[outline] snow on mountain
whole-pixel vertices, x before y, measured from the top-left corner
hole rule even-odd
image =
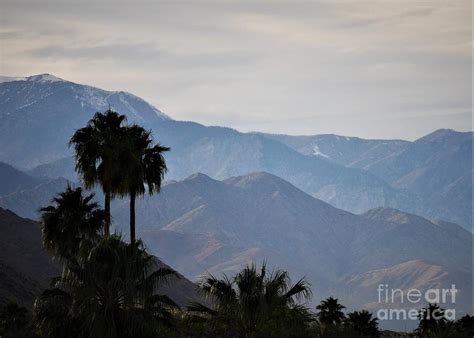
[[[313,155],[316,156],[321,156],[327,158],[329,158],[329,156],[321,152],[318,145],[316,144],[314,144],[313,147]]]
[[[0,144],[9,144],[0,151],[0,160],[26,168],[60,159],[68,155],[67,146],[67,141],[74,131],[82,126],[98,111],[105,111],[109,107],[127,116],[128,122],[136,122],[151,130],[158,124],[172,119],[142,99],[132,94],[121,91],[109,91],[64,80],[50,74],[41,74],[24,78],[12,77],[0,77]],[[36,149],[43,149],[39,153]]]

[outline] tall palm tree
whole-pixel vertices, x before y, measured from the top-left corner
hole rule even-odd
[[[356,311],[349,313],[347,317],[346,324],[348,326],[352,329],[358,334],[364,337],[379,337],[380,335],[378,328],[377,318],[373,317],[372,313],[371,313],[366,310]]]
[[[126,129],[123,125],[127,117],[109,109],[104,113],[97,112],[84,128],[78,129],[71,138],[69,144],[74,146],[76,162],[75,167],[81,178],[86,188],[91,188],[96,185],[99,184],[104,192],[105,198],[104,206],[105,210],[105,220],[104,235],[108,238],[110,231],[110,206],[111,198],[119,193],[122,171],[126,163],[120,161],[120,148],[118,145],[125,139]]]
[[[121,194],[128,194],[130,197],[130,240],[132,244],[136,242],[135,231],[136,226],[135,205],[136,197],[144,194],[147,189],[150,195],[160,191],[162,182],[167,169],[163,153],[171,149],[157,144],[153,146],[152,143],[151,132],[137,125],[132,125],[127,128],[127,136],[122,150],[123,158],[123,162],[127,164],[123,173],[124,181],[121,185],[122,190]]]
[[[340,324],[345,317],[344,313],[342,311],[345,307],[338,302],[338,299],[330,297],[322,301],[316,308],[318,310],[317,316],[321,324],[325,325],[336,326]]]
[[[98,203],[92,202],[94,195],[83,196],[81,187],[75,189],[68,185],[65,191],[60,193],[52,200],[52,204],[46,207],[40,209],[41,215],[41,226],[43,237],[43,246],[61,258],[70,259],[78,254],[81,244],[85,240],[93,240],[97,238],[104,225],[104,211],[98,207]]]
[[[259,334],[263,334],[269,330],[273,330],[277,327],[282,325],[284,316],[293,310],[292,315],[306,313],[295,301],[303,299],[309,299],[311,292],[308,284],[302,279],[291,285],[288,273],[280,270],[271,273],[267,272],[265,264],[263,264],[261,270],[257,271],[256,266],[252,264],[244,269],[231,279],[225,276],[221,280],[211,275],[205,279],[202,285],[203,292],[209,299],[210,303],[214,305],[212,309],[201,304],[194,303],[188,309],[196,313],[206,314],[210,320],[209,325],[216,331],[221,331],[225,334],[233,334],[243,337],[253,337]],[[309,321],[309,315],[305,318]]]

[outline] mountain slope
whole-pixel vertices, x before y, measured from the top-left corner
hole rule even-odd
[[[441,129],[412,142],[396,140],[366,140],[358,138],[333,135],[298,136],[261,134],[267,137],[281,142],[303,154],[314,156],[338,163],[348,167],[363,169],[375,175],[389,184],[398,191],[403,191],[412,196],[418,196],[421,202],[406,206],[387,203],[383,206],[391,206],[419,214],[431,218],[445,219],[463,225],[466,229],[471,230],[472,220],[472,152],[473,133]]]
[[[28,308],[32,306],[35,298],[49,285],[51,278],[58,276],[61,270],[58,263],[52,260],[50,256],[42,247],[41,231],[37,222],[19,217],[9,210],[0,209],[0,304],[14,301]],[[185,306],[192,301],[200,301],[202,297],[198,295],[196,285],[188,280],[182,275],[178,273],[177,277],[170,278],[167,284],[162,285],[157,292],[170,296],[179,306]],[[155,268],[171,268],[159,259],[154,259]]]
[[[412,211],[433,218],[445,219],[462,225],[471,231],[472,223],[472,210],[473,206],[472,193],[473,174],[472,167],[472,152],[473,132],[458,132],[451,130],[438,130],[413,142],[400,153],[395,154],[385,160],[371,165],[365,169],[390,183],[396,189],[418,195],[425,201],[423,206]]]
[[[381,180],[360,169],[347,168],[332,162],[316,157],[303,155],[281,143],[257,134],[244,134],[228,128],[214,127],[205,127],[201,125],[187,122],[171,121],[166,121],[157,125],[154,130],[162,143],[171,146],[171,151],[167,156],[171,179],[182,179],[195,172],[201,172],[217,179],[224,179],[232,176],[243,175],[256,171],[265,171],[283,178],[304,191],[337,207],[354,212],[362,212],[377,206],[390,206],[400,208],[408,208],[419,203],[416,197],[406,193],[400,193]]]
[[[128,116],[130,122],[134,121],[148,127],[155,122],[170,119],[166,115],[136,96],[123,92],[112,92],[63,80],[48,74],[42,74],[15,81],[0,82],[0,144],[9,146],[0,148],[0,160],[22,167],[30,167],[58,159],[67,155],[67,143],[74,130],[84,125],[96,111],[105,111],[109,106]]]
[[[364,139],[356,137],[349,137],[330,134],[307,136],[295,136],[276,134],[261,134],[266,137],[276,140],[285,144],[297,151],[305,155],[315,156],[323,158],[348,167],[364,168],[372,163],[377,162],[402,151],[410,144],[410,142],[401,140],[380,140]]]
[[[423,260],[413,260],[385,268],[373,270],[364,273],[349,276],[343,281],[347,286],[346,290],[341,290],[345,298],[355,294],[365,302],[362,307],[371,311],[375,312],[379,309],[407,309],[420,308],[427,305],[423,297],[418,304],[407,301],[406,295],[410,290],[419,290],[423,296],[427,290],[440,290],[445,288],[449,289],[454,285],[458,291],[454,300],[448,295],[443,308],[456,309],[456,318],[460,318],[468,313],[472,313],[472,274]],[[402,326],[395,316],[391,321],[383,320],[378,323],[384,327],[399,330]],[[416,328],[418,321],[408,321],[403,325],[412,329]],[[405,300],[401,301],[400,291],[394,293],[393,299],[390,291],[395,289],[401,290]],[[383,287],[380,297],[377,291],[381,286]],[[388,290],[388,296],[384,293]]]
[[[0,162],[0,196],[9,194],[20,190],[27,189],[42,183],[43,180],[26,174],[19,170],[5,163]]]
[[[18,217],[11,211],[0,208],[0,264],[1,268],[0,289],[0,303],[4,303],[10,301],[16,301],[25,306],[31,307],[34,299],[42,290],[48,286],[50,279],[60,273],[59,267],[43,249],[41,242],[41,234],[39,226],[36,222]]]
[[[381,208],[370,211],[363,215],[355,215],[336,208],[312,197],[283,180],[268,173],[255,173],[218,182],[203,174],[197,174],[179,182],[168,182],[157,196],[146,196],[137,202],[137,221],[139,234],[152,251],[195,280],[207,272],[232,274],[244,265],[252,261],[261,262],[266,259],[270,266],[286,269],[295,277],[305,275],[314,286],[315,298],[336,294],[345,294],[344,303],[354,306],[364,304],[364,300],[355,293],[348,294],[344,292],[351,276],[359,276],[373,270],[385,269],[408,261],[419,260],[432,262],[445,268],[446,273],[459,272],[463,277],[472,275],[471,249],[472,235],[458,225],[445,223],[434,223],[421,217],[392,209]],[[113,206],[114,221],[126,231],[128,225],[127,200],[117,200]],[[463,280],[463,286],[468,285],[469,281]]]
[[[19,216],[35,220],[38,220],[39,216],[39,209],[50,204],[52,199],[56,196],[57,193],[64,191],[68,184],[74,185],[62,178],[58,178],[56,179],[46,179],[39,184],[26,189],[16,191],[7,195],[0,196],[0,207],[11,210]]]

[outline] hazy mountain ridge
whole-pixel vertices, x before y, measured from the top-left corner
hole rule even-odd
[[[136,96],[123,92],[112,92],[63,80],[48,74],[42,74],[14,81],[0,82],[0,144],[6,145],[0,151],[0,160],[8,162],[20,167],[31,167],[58,159],[68,155],[67,142],[74,130],[85,124],[95,111],[104,111],[110,106],[129,116],[130,122],[135,121],[150,127],[150,123],[170,119],[166,115]]]
[[[39,184],[45,181],[39,178],[28,175],[17,169],[5,163],[0,162],[0,195],[7,195],[21,190],[30,188]]]
[[[5,163],[0,162],[0,207],[11,210],[22,217],[38,220],[38,212],[39,208],[49,204],[51,200],[58,192],[62,191],[69,183],[65,178],[59,178],[37,177],[25,173]]]
[[[136,121],[153,130],[154,135],[159,142],[172,148],[167,157],[170,170],[167,179],[182,179],[196,172],[202,172],[216,179],[224,179],[257,171],[265,171],[281,177],[310,194],[343,209],[358,213],[380,206],[397,208],[432,218],[439,218],[458,223],[470,228],[472,217],[468,209],[472,204],[469,189],[472,185],[471,172],[462,175],[440,186],[432,181],[430,191],[439,191],[429,195],[416,187],[424,184],[423,171],[408,172],[396,182],[390,181],[384,173],[392,167],[384,163],[409,153],[413,143],[399,140],[369,140],[331,135],[322,135],[311,137],[298,137],[252,133],[244,134],[230,128],[204,126],[196,123],[172,120],[144,101],[130,94],[119,92],[111,92],[62,80],[50,75],[39,75],[16,81],[0,83],[0,144],[6,145],[0,150],[0,159],[19,167],[36,167],[28,172],[36,176],[63,177],[75,181],[71,151],[67,146],[67,141],[75,129],[83,126],[96,110],[103,110],[109,107],[127,115],[130,121]],[[429,172],[431,166],[423,168],[424,172]],[[451,161],[447,161],[448,170]]]
[[[367,139],[330,134],[306,136],[296,136],[280,134],[269,134],[261,133],[261,135],[276,140],[285,144],[299,152],[305,155],[321,157],[334,162],[345,166],[365,169],[369,165],[382,160],[391,155],[402,151],[409,145],[410,141],[398,140],[387,140]]]
[[[263,134],[267,137],[281,141],[301,153],[323,158],[349,167],[360,168],[365,170],[385,181],[398,191],[405,192],[422,200],[409,206],[398,205],[389,203],[384,206],[391,206],[419,214],[431,218],[445,219],[462,225],[467,229],[471,230],[472,222],[472,156],[473,132],[459,132],[447,129],[441,129],[411,142],[396,140],[366,140],[358,138],[333,135],[295,136]]]

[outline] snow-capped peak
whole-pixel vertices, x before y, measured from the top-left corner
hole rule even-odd
[[[66,81],[62,79],[57,77],[50,74],[40,74],[38,75],[30,76],[25,79],[28,81],[32,81],[44,83],[45,82],[64,82]]]

